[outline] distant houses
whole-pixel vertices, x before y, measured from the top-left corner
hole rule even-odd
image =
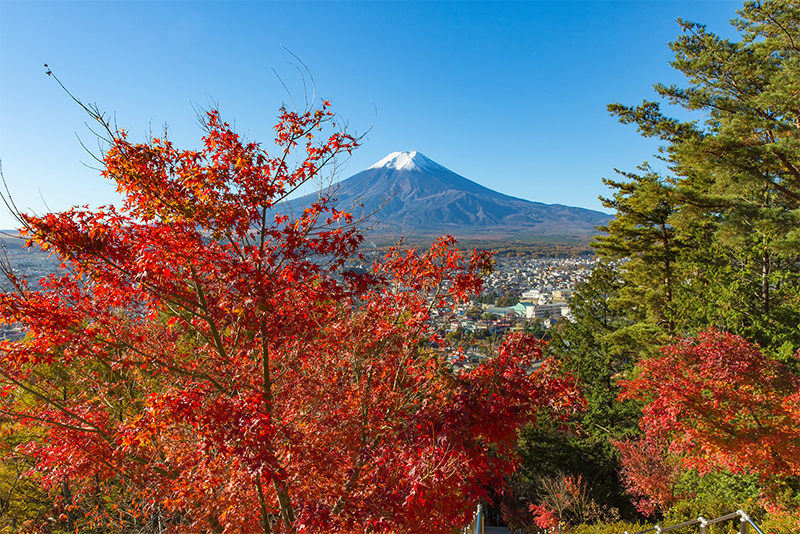
[[[577,285],[586,278],[593,268],[596,260],[592,258],[575,259],[569,258],[547,260],[519,258],[498,258],[495,270],[484,280],[484,295],[494,295],[494,297],[478,299],[482,304],[476,301],[457,309],[449,322],[440,326],[451,333],[459,329],[476,334],[492,334],[525,329],[525,324],[536,323],[548,328],[560,320],[571,320],[569,303]],[[498,306],[485,303],[496,301],[515,304]]]

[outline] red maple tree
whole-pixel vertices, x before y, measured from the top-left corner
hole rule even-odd
[[[650,430],[638,439],[611,441],[620,454],[621,473],[627,492],[631,497],[634,505],[643,515],[651,516],[668,511],[682,496],[676,492],[676,486],[685,468],[681,463],[681,457],[669,452],[669,440],[663,435]]]
[[[738,336],[715,329],[700,332],[696,337],[679,341],[663,349],[662,356],[640,362],[636,378],[622,382],[625,398],[638,398],[646,401],[641,422],[645,437],[641,444],[669,443],[669,452],[680,457],[684,468],[697,468],[701,473],[722,467],[735,473],[752,472],[761,474],[765,479],[800,476],[800,378],[784,364],[762,353],[757,346]],[[664,499],[647,485],[659,475],[634,463],[636,458],[644,458],[631,446],[622,449],[629,485],[635,493],[662,504]]]
[[[339,209],[326,193],[297,214],[283,213],[280,202],[300,185],[320,175],[330,161],[358,146],[358,139],[338,129],[326,101],[320,107],[300,113],[282,109],[272,157],[259,144],[243,141],[213,110],[207,114],[202,150],[179,150],[166,138],[133,144],[124,132],[107,128],[111,143],[103,158],[105,177],[115,182],[124,199],[120,207],[82,208],[40,216],[20,215],[26,238],[61,259],[61,269],[36,288],[8,271],[14,290],[0,296],[2,320],[24,326],[26,339],[2,342],[0,411],[18,424],[34,428],[36,437],[15,450],[32,458],[45,486],[58,490],[63,521],[123,529],[128,525],[155,522],[172,532],[444,532],[467,522],[474,503],[492,483],[515,467],[516,428],[533,418],[534,409],[567,410],[580,403],[574,385],[549,364],[531,374],[530,363],[542,357],[538,342],[523,336],[510,336],[497,353],[472,370],[454,371],[454,353],[428,322],[432,309],[449,307],[478,291],[492,260],[486,252],[460,253],[446,236],[424,253],[394,249],[364,272],[351,268],[363,238],[352,215]]]

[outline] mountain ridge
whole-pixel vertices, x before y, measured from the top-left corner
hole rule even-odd
[[[433,161],[417,151],[392,153],[366,169],[330,186],[326,191],[334,197],[338,208],[350,211],[357,216],[375,213],[376,225],[369,232],[372,239],[382,231],[411,231],[418,236],[436,236],[446,233],[459,237],[487,238],[493,240],[507,238],[529,240],[558,238],[587,241],[597,233],[595,226],[607,224],[612,216],[595,210],[531,201],[500,193],[466,178]],[[316,193],[287,202],[293,212],[318,197]]]

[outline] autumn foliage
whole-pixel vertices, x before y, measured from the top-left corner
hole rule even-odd
[[[352,269],[362,238],[353,215],[338,209],[324,193],[301,213],[284,213],[279,201],[359,144],[356,138],[338,129],[327,102],[302,114],[282,109],[273,156],[258,144],[243,141],[214,111],[208,112],[201,150],[178,150],[167,138],[133,144],[124,132],[110,129],[103,173],[125,197],[120,207],[82,208],[40,216],[20,215],[26,239],[61,259],[61,270],[35,288],[9,271],[15,290],[0,296],[2,320],[23,325],[28,335],[22,342],[2,341],[0,410],[14,425],[34,429],[33,437],[12,452],[27,457],[46,488],[56,495],[66,528],[99,527],[113,531],[155,523],[171,532],[444,532],[467,522],[474,504],[497,479],[515,468],[516,427],[532,420],[536,407],[564,412],[579,404],[574,386],[550,364],[529,373],[542,348],[524,336],[510,336],[496,355],[473,369],[456,373],[451,362],[459,357],[427,322],[432,309],[444,309],[478,291],[492,260],[486,253],[462,254],[446,236],[425,252],[393,250],[365,271]]]
[[[613,443],[619,452],[621,465],[621,474],[625,482],[627,491],[638,511],[647,516],[652,516],[666,511],[678,501],[681,496],[675,489],[681,473],[686,469],[681,465],[680,456],[669,451],[669,441],[666,435],[649,431],[638,439],[614,441]]]
[[[639,443],[623,443],[620,447],[631,493],[641,498],[644,509],[656,504],[666,509],[676,496],[667,493],[676,476],[676,460],[685,468],[695,468],[701,473],[723,468],[734,473],[752,472],[776,480],[800,475],[800,380],[784,364],[766,355],[756,346],[741,337],[712,328],[693,338],[681,340],[663,349],[661,357],[639,362],[639,375],[624,384],[626,397],[636,397],[646,400],[641,423],[645,435]]]

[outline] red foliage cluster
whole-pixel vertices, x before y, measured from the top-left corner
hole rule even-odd
[[[640,362],[639,373],[634,379],[623,382],[625,398],[638,398],[646,401],[641,422],[645,435],[640,443],[619,444],[629,488],[634,495],[645,497],[641,504],[647,509],[652,504],[668,505],[672,497],[668,493],[677,467],[666,458],[669,453],[680,460],[683,468],[696,468],[702,473],[719,467],[735,472],[754,472],[766,477],[800,476],[800,379],[780,362],[765,355],[755,346],[739,336],[712,329],[664,348],[660,357]]]
[[[359,141],[339,130],[320,143],[314,141],[334,119],[326,104],[302,114],[282,110],[277,130],[277,156],[270,156],[256,143],[244,143],[214,111],[208,114],[202,151],[180,151],[164,138],[137,145],[115,131],[103,174],[116,183],[125,200],[121,208],[79,209],[40,217],[23,216],[28,239],[62,259],[62,270],[35,289],[16,279],[16,291],[0,295],[2,320],[22,324],[29,334],[22,342],[3,341],[0,367],[3,414],[35,429],[39,437],[16,450],[35,458],[35,470],[51,488],[69,482],[72,508],[91,512],[89,520],[105,524],[160,515],[175,532],[445,531],[468,521],[473,504],[496,478],[514,469],[516,427],[532,419],[536,407],[565,411],[577,404],[576,388],[546,365],[536,373],[527,371],[542,352],[535,340],[512,336],[488,362],[460,375],[452,371],[452,353],[426,322],[432,308],[449,305],[480,289],[481,274],[491,267],[491,257],[479,251],[467,256],[455,249],[453,238],[442,238],[427,253],[392,251],[366,274],[347,269],[362,240],[354,219],[323,195],[295,217],[281,212],[279,202]],[[98,502],[97,495],[117,495],[115,506],[82,508],[80,502]],[[290,169],[294,150],[305,150],[302,163]]]
[[[560,521],[556,513],[545,505],[531,504],[530,509],[533,515],[535,525],[542,529],[556,529],[559,525]]]
[[[645,515],[651,516],[668,510],[680,497],[674,490],[683,469],[679,457],[668,452],[669,443],[666,437],[660,434],[648,433],[637,440],[615,441],[613,443],[620,453],[622,469],[621,473],[633,502],[637,509]]]

